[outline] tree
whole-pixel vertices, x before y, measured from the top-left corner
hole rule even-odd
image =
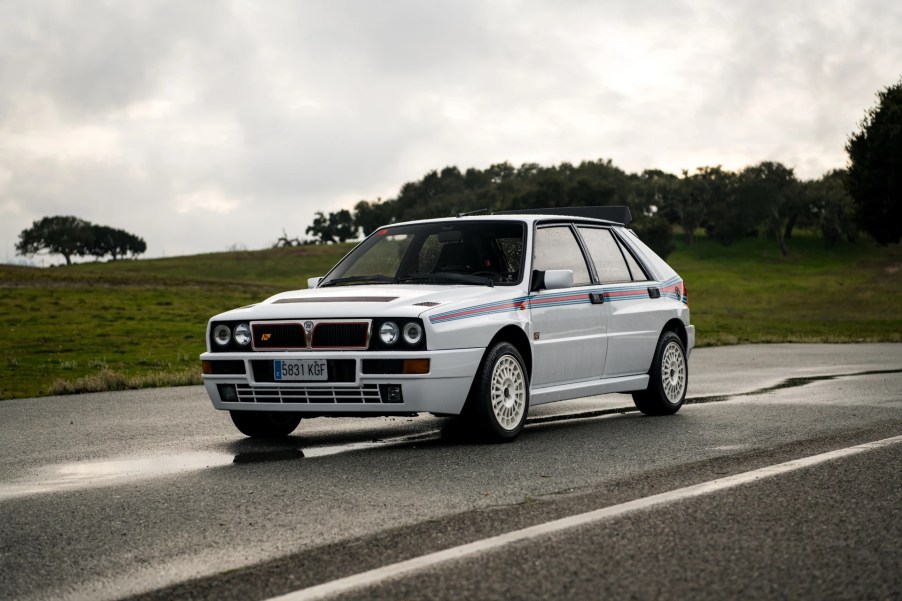
[[[356,237],[358,228],[354,224],[352,215],[347,209],[343,209],[335,213],[330,213],[329,218],[329,222],[336,238],[342,243],[348,240]]]
[[[676,249],[673,239],[673,233],[671,224],[664,218],[657,216],[640,216],[630,226],[642,240],[646,244],[657,254],[663,259]]]
[[[800,196],[796,185],[797,181],[792,170],[779,163],[767,161],[744,169],[740,174],[738,195],[740,202],[750,204],[757,207],[761,222],[767,231],[777,242],[783,256],[787,256],[789,252],[786,242],[787,237],[791,236],[792,226],[800,209]]]
[[[305,233],[313,236],[319,239],[320,243],[326,243],[335,242],[334,235],[329,222],[329,218],[321,211],[316,211],[314,215],[314,220],[312,224],[306,228]]]
[[[65,258],[67,265],[71,264],[71,257],[91,255],[99,259],[109,254],[115,260],[129,255],[136,256],[146,252],[146,244],[143,239],[123,230],[94,224],[73,216],[46,217],[34,222],[31,228],[22,231],[19,235],[20,240],[16,245],[17,254],[31,256],[45,251],[49,254],[60,254]]]
[[[855,214],[855,204],[847,189],[847,172],[843,170],[833,170],[824,175],[821,179],[804,183],[803,186],[806,202],[811,207],[815,222],[821,231],[827,248],[832,248],[840,239],[844,238],[851,243],[857,239],[859,232]]]
[[[31,227],[20,232],[19,239],[15,247],[18,254],[26,256],[33,256],[45,251],[49,254],[58,254],[63,256],[67,265],[71,265],[71,256],[84,256],[87,252],[93,237],[90,223],[74,216],[43,217],[40,221],[34,221]]]
[[[87,244],[85,254],[89,254],[99,259],[109,254],[113,261],[131,254],[135,256],[142,254],[146,251],[146,244],[143,239],[123,230],[99,225],[91,225],[92,240]]]
[[[320,243],[327,243],[344,242],[356,236],[357,232],[357,227],[350,212],[346,209],[342,209],[336,213],[331,213],[327,216],[321,211],[316,211],[314,220],[312,224],[306,228],[305,232],[319,239]]]
[[[380,198],[373,202],[362,200],[357,203],[354,208],[353,219],[353,225],[361,230],[365,236],[371,233],[381,226],[391,223],[391,211],[393,207],[393,203],[389,202],[382,202]]]
[[[902,237],[902,79],[900,82],[878,93],[878,105],[868,110],[860,125],[862,130],[853,134],[846,145],[849,158],[848,186],[850,194],[857,204],[859,220],[863,228],[880,244],[898,243]]]

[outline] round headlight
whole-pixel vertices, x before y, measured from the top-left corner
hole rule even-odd
[[[248,324],[243,323],[236,326],[233,335],[235,342],[241,346],[246,346],[250,343],[251,339],[251,332]]]
[[[213,338],[217,345],[224,347],[228,345],[231,339],[231,332],[229,327],[223,324],[220,324],[214,328],[213,333]]]
[[[403,326],[403,337],[406,343],[413,345],[417,345],[422,340],[423,334],[422,326],[415,322],[409,322]]]
[[[398,325],[393,322],[389,321],[382,324],[379,331],[379,337],[383,344],[388,345],[392,345],[396,343],[400,335],[400,331]]]

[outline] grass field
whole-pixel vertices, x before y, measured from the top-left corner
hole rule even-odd
[[[338,245],[199,255],[164,259],[83,264],[42,269],[0,265],[0,306],[7,329],[0,341],[0,399],[63,393],[194,383],[200,383],[198,355],[203,351],[206,320],[217,312],[257,301],[281,290],[306,287],[306,278],[323,274],[352,246]],[[773,243],[751,239],[727,248],[701,237],[691,249],[681,245],[668,260],[686,280],[700,345],[785,341],[811,342],[902,341],[902,249],[898,246],[880,249],[866,242],[825,250],[818,238],[798,236],[790,242],[791,256],[783,259]]]

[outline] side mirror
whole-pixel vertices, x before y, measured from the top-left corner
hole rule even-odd
[[[565,288],[569,288],[573,286],[573,270],[548,270],[544,272],[544,288],[549,290]]]
[[[311,277],[313,278],[308,278],[307,282],[308,288],[316,288],[316,287],[320,281],[321,281],[322,277]]]

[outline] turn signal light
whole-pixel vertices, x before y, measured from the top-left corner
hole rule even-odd
[[[430,359],[405,359],[403,362],[403,374],[428,374],[430,367]]]

